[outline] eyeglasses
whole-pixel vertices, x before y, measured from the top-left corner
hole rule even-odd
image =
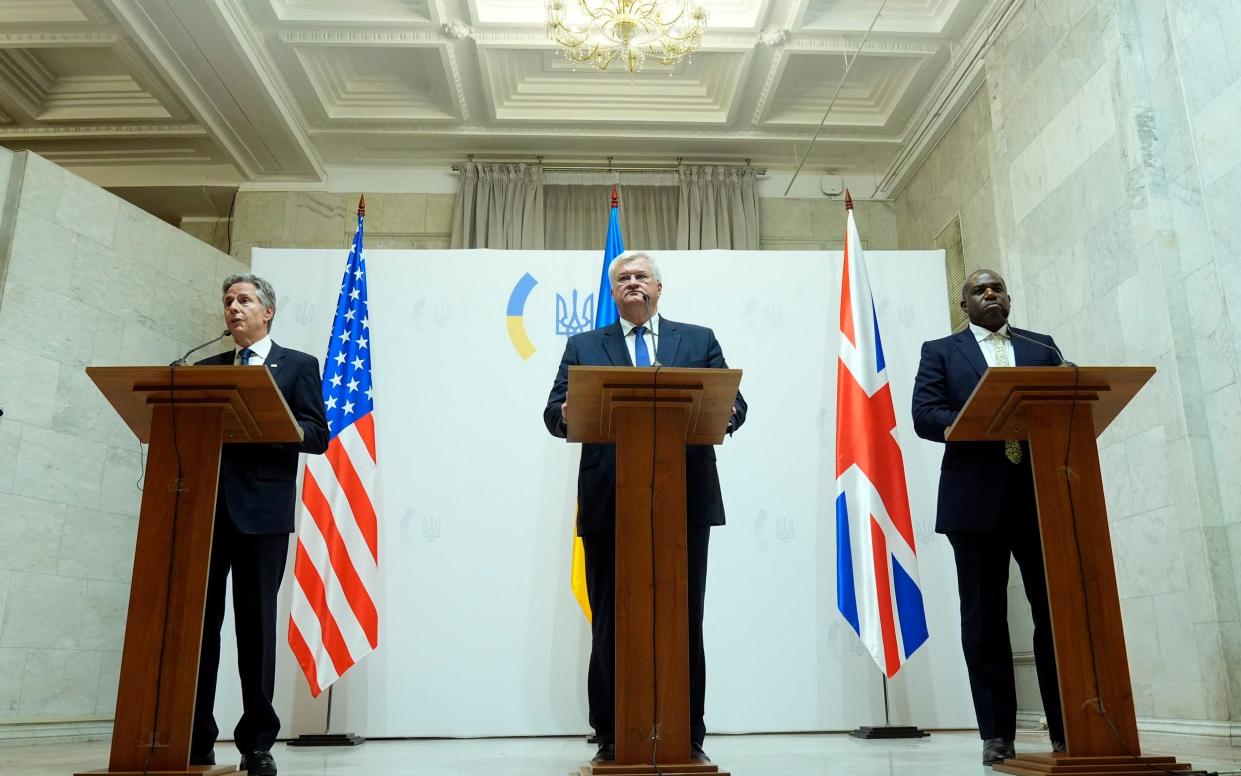
[[[616,281],[616,285],[622,285],[630,282],[645,283],[651,280],[652,276],[646,273],[625,273],[617,276]]]

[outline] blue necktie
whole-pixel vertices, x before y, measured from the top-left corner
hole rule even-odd
[[[239,352],[239,357],[238,365],[249,365],[249,360],[252,355],[254,355],[254,351],[247,347],[243,347]]]
[[[635,336],[635,365],[639,367],[647,367],[651,366],[651,361],[649,351],[646,343],[644,337],[646,330],[645,326],[637,326],[633,329]]]

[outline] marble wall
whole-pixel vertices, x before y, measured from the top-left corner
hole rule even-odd
[[[986,84],[895,202],[901,246],[923,245],[958,210],[962,215],[967,265],[997,264],[1013,288],[1015,322],[1052,334],[1070,357],[1084,364],[1152,364],[1159,373],[1115,424],[1099,439],[1137,709],[1146,730],[1170,730],[1189,721],[1197,733],[1224,735],[1241,716],[1241,623],[1237,618],[1241,570],[1241,425],[1241,357],[1241,221],[1233,212],[1241,198],[1241,134],[1236,133],[1236,116],[1241,115],[1241,63],[1229,43],[1241,25],[1241,5],[1231,0],[1026,0],[985,56]],[[1014,648],[1028,650],[1030,636],[1019,586],[1012,590]],[[1022,668],[1022,706],[1037,707],[1031,670]]]
[[[0,604],[0,739],[40,735],[30,721],[109,720],[113,714],[139,504],[143,449],[84,373],[86,365],[165,364],[220,330],[219,281],[243,268],[240,262],[35,155],[0,150],[0,186],[8,192],[0,227],[0,404]]]
[[[280,191],[240,191],[235,202],[231,254],[248,263],[251,249],[255,247],[288,248],[347,248],[356,229],[356,217],[359,195],[355,193]],[[449,249],[455,195],[424,193],[378,193],[366,195],[365,239],[367,248]]]

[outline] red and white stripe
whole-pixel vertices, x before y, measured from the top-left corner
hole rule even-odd
[[[345,427],[330,443],[325,456],[308,456],[299,508],[301,515],[294,570],[295,580],[288,641],[308,681],[313,695],[317,696],[378,645],[378,615],[376,605],[378,574],[378,530],[375,506],[377,473],[373,412]]]

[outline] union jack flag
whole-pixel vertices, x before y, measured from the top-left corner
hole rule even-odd
[[[916,549],[901,451],[878,322],[850,199],[846,193],[847,218],[840,306],[840,348],[837,379],[836,498],[838,608],[889,679],[896,674],[907,659],[929,638],[917,567]]]
[[[316,697],[378,645],[378,615],[375,601],[378,566],[378,521],[376,511],[376,453],[366,272],[363,247],[364,198],[359,203],[358,224],[343,280],[325,363],[322,390],[330,436],[326,455],[308,457],[299,508],[299,528],[294,571],[295,580],[288,638],[290,646]]]

